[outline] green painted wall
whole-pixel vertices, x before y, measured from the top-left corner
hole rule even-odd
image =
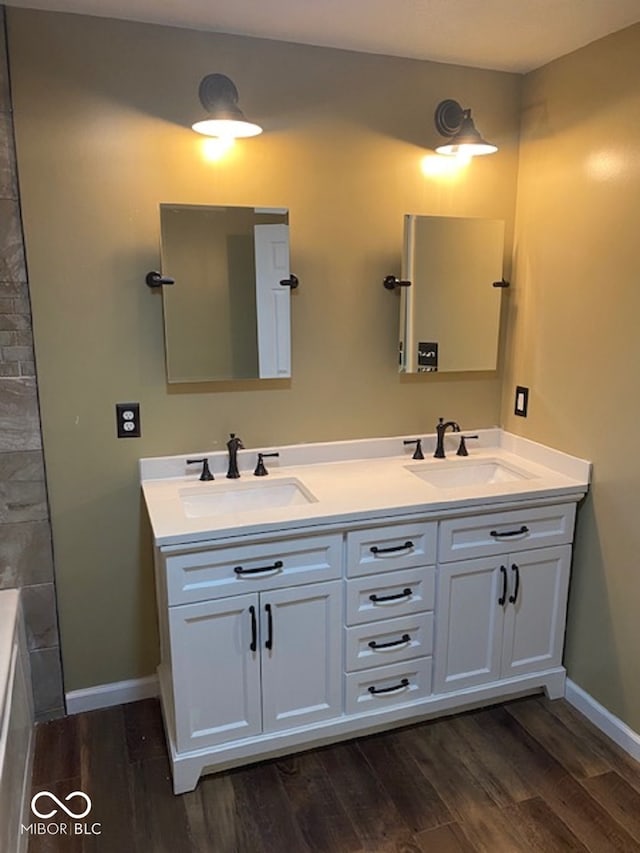
[[[565,655],[569,676],[613,713],[640,732],[640,675],[638,603],[640,599],[640,528],[638,524],[640,457],[635,444],[640,408],[638,392],[640,291],[638,272],[638,226],[640,216],[640,24],[592,44],[525,77],[523,96],[521,166],[519,179],[514,286],[511,295],[510,335],[502,417],[506,428],[594,461],[594,487],[579,515]],[[528,420],[512,417],[514,384],[531,386]]]
[[[158,656],[149,530],[141,507],[136,465],[138,457],[220,449],[230,431],[237,431],[248,446],[432,431],[438,416],[453,417],[469,428],[495,425],[500,418],[500,373],[399,377],[396,371],[398,297],[381,286],[383,276],[399,272],[404,213],[500,218],[507,221],[507,252],[511,249],[516,186],[521,78],[517,75],[163,27],[9,8],[7,14],[18,155],[52,523],[66,690],[146,675],[154,670]],[[161,299],[144,285],[144,275],[159,264],[159,203],[275,206],[289,208],[292,267],[302,283],[293,297],[293,379],[279,382],[167,387],[164,374]],[[245,112],[265,127],[264,136],[239,143],[227,159],[213,164],[202,159],[202,141],[188,127],[201,111],[196,92],[202,77],[219,70],[236,82]],[[431,117],[437,103],[448,96],[472,105],[482,131],[500,146],[500,155],[477,160],[456,176],[428,177],[421,163],[438,140]],[[118,441],[115,437],[115,402],[141,402],[143,438]]]

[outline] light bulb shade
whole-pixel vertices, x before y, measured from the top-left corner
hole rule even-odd
[[[262,133],[262,128],[258,125],[244,120],[232,119],[228,119],[217,117],[212,117],[203,119],[194,123],[192,129],[201,134],[214,137],[239,138],[255,136]]]
[[[257,124],[247,121],[242,111],[238,105],[238,92],[233,82],[225,75],[215,73],[202,78],[199,88],[199,95],[201,103],[208,113],[206,117],[192,125],[193,130],[204,135],[231,138],[250,137],[262,133],[262,128]]]
[[[471,110],[462,108],[458,102],[449,99],[441,102],[436,109],[435,118],[436,129],[444,136],[449,137],[448,141],[434,149],[437,153],[449,155],[456,155],[477,156],[496,152],[498,148],[484,139],[476,128],[471,117]]]

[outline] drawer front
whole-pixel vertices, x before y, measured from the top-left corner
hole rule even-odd
[[[418,522],[409,524],[398,524],[353,531],[347,534],[347,577],[353,577],[396,569],[435,564],[437,527],[436,522]]]
[[[346,714],[354,714],[377,711],[423,699],[431,694],[432,660],[429,656],[405,662],[349,674],[346,677]]]
[[[391,618],[433,609],[435,592],[435,567],[421,567],[360,578],[346,581],[346,625],[353,625]]]
[[[572,543],[575,515],[575,503],[567,504],[516,510],[444,520],[440,524],[439,550],[438,558],[441,563],[490,555],[499,555],[514,551]]]
[[[369,623],[345,629],[345,668],[348,672],[365,669],[431,655],[433,647],[433,612],[424,612],[398,618]]]
[[[240,594],[341,578],[342,538],[340,534],[308,537],[233,547],[223,547],[164,556],[169,606]]]

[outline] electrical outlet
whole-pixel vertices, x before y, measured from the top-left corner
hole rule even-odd
[[[139,403],[116,403],[117,430],[117,438],[136,438],[141,436],[140,417],[140,407]]]
[[[515,399],[514,414],[523,417],[527,417],[529,388],[522,386],[516,386]]]

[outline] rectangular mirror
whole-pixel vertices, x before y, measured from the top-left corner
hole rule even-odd
[[[412,373],[425,372],[488,371],[497,369],[497,361],[503,267],[504,225],[503,221],[465,218],[406,215],[404,223],[404,241],[402,279],[410,281],[411,286],[401,288],[400,345],[400,372]]]
[[[291,377],[290,330],[290,287],[279,283],[290,278],[289,255],[289,218],[287,209],[162,204],[160,208],[162,272],[176,282],[162,287],[167,375],[168,383],[228,380],[286,378]]]

